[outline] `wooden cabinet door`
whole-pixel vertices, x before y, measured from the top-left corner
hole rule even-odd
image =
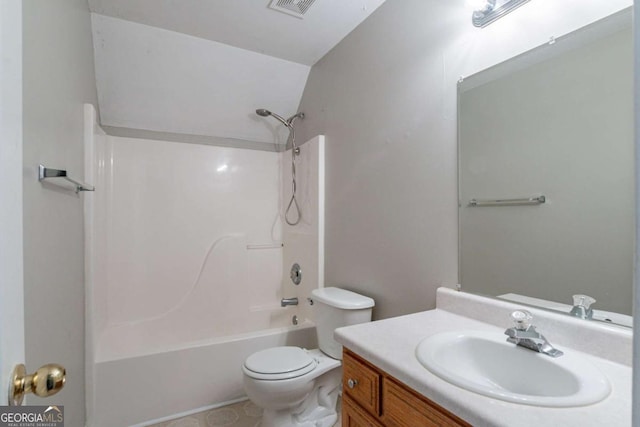
[[[470,425],[424,397],[419,396],[405,386],[385,376],[384,380],[382,409],[383,413],[382,420],[386,427],[457,427],[468,426]]]
[[[379,415],[380,385],[381,375],[373,368],[352,354],[345,351],[343,358],[343,392],[369,412],[374,415]]]
[[[350,399],[347,395],[343,395],[342,408],[342,427],[384,427],[374,419],[359,408],[357,404]]]
[[[343,394],[342,427],[472,427],[467,423],[458,417],[364,360],[353,353],[345,349],[343,356]]]

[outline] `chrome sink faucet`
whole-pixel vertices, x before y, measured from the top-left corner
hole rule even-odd
[[[536,330],[535,326],[531,325],[531,321],[533,317],[531,313],[525,310],[517,310],[512,313],[511,317],[514,323],[514,327],[507,329],[504,333],[509,337],[506,341],[555,358],[563,355],[563,352],[555,348],[549,343],[545,337]]]

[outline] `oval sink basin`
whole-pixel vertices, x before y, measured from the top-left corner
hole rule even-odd
[[[468,390],[500,400],[535,406],[552,407],[564,407],[585,406],[601,401],[610,394],[611,388],[609,381],[595,366],[579,356],[568,351],[562,356],[555,358],[506,342],[506,337],[498,333],[491,333],[480,331],[463,331],[436,334],[423,340],[416,348],[416,358],[426,369],[448,382]]]

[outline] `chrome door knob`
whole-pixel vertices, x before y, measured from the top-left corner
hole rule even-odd
[[[352,379],[348,379],[347,384],[350,389],[354,389],[355,386],[357,386],[358,382],[357,380]]]

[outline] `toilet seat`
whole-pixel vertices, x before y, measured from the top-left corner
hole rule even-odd
[[[311,357],[307,351],[298,347],[282,346],[271,348],[257,352],[248,357],[243,366],[243,370],[246,375],[255,379],[268,380],[283,380],[298,377],[306,374],[314,370],[318,364],[315,358]]]

